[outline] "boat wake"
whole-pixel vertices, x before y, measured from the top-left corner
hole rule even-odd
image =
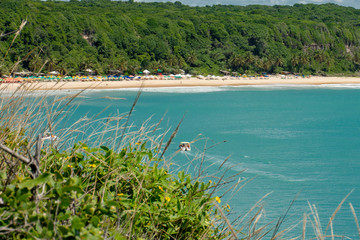
[[[285,175],[281,173],[277,173],[273,171],[269,171],[262,169],[261,170],[262,166],[258,164],[247,163],[251,157],[249,156],[244,156],[242,161],[238,162],[239,163],[234,163],[233,159],[229,159],[225,164],[224,162],[227,157],[224,156],[207,154],[207,159],[210,163],[214,163],[218,167],[222,165],[224,169],[229,168],[233,171],[237,172],[244,171],[244,175],[250,175],[261,176],[282,181],[289,182],[300,182],[313,181],[313,179],[301,178]],[[277,166],[272,166],[264,165],[263,167],[268,167],[266,168],[272,167],[275,171]],[[282,169],[285,171],[287,169]]]

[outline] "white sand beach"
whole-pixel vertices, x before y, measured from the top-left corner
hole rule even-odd
[[[334,84],[360,84],[360,77],[320,77],[314,76],[306,78],[299,77],[297,78],[283,78],[279,76],[272,76],[267,78],[232,78],[232,77],[210,80],[191,78],[171,80],[140,80],[118,81],[95,81],[83,82],[79,81],[69,82],[43,82],[9,83],[0,83],[0,89],[5,90],[14,91],[20,87],[26,90],[63,90],[86,89],[108,89],[131,88],[138,88],[142,87],[146,88],[163,87],[184,87],[207,86],[231,86],[254,85],[311,85]]]

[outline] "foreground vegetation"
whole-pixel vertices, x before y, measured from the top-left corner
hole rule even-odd
[[[103,146],[98,149],[89,149],[85,144],[78,144],[69,152],[60,152],[54,150],[46,157],[47,164],[52,168],[42,169],[44,173],[35,179],[31,179],[24,171],[18,170],[14,178],[8,175],[5,171],[1,171],[1,192],[2,206],[0,212],[1,218],[0,223],[1,227],[0,232],[5,238],[24,239],[32,238],[69,239],[79,238],[86,239],[99,239],[103,238],[124,239],[135,239],[141,237],[145,239],[224,239],[228,233],[222,233],[216,220],[217,212],[213,204],[216,199],[209,194],[209,189],[214,186],[210,182],[206,184],[191,180],[190,176],[180,172],[177,177],[167,173],[165,169],[158,166],[159,159],[153,157],[151,152],[142,145],[133,149],[129,147],[117,153]]]
[[[219,73],[220,70],[235,71],[242,73],[260,72],[276,73],[287,71],[308,74],[356,73],[360,66],[360,25],[360,10],[329,4],[322,5],[306,4],[296,4],[292,6],[221,6],[191,7],[183,5],[179,2],[171,3],[148,3],[100,1],[76,1],[64,2],[24,0],[2,0],[0,4],[0,43],[0,74],[8,74],[15,71],[28,70],[36,73],[54,71],[72,75],[90,68],[100,75],[116,70],[126,74],[134,74],[147,68],[154,73],[159,69],[167,73],[178,73],[182,69],[191,74]],[[21,33],[14,38],[14,34],[22,23]]]

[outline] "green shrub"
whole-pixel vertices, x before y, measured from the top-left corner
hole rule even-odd
[[[100,239],[104,238],[123,239],[136,239],[141,238],[150,239],[221,239],[226,237],[216,219],[222,219],[214,205],[215,198],[220,203],[219,197],[214,198],[208,190],[215,186],[211,182],[205,183],[192,180],[190,176],[181,171],[176,175],[169,174],[165,168],[161,167],[162,160],[152,156],[154,152],[146,148],[145,143],[127,147],[120,152],[116,152],[104,146],[90,149],[84,144],[78,143],[68,152],[61,152],[52,148],[43,161],[47,161],[47,169],[42,169],[42,175],[35,179],[26,176],[26,172],[20,173],[6,186],[7,172],[1,171],[0,195],[1,201],[0,216],[0,236],[4,239],[31,239],[35,238],[46,239]]]

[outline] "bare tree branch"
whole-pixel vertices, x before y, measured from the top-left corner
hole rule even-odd
[[[17,153],[3,144],[4,143],[0,143],[0,149],[1,149],[14,157],[18,159],[27,164],[30,164],[31,162],[31,160]]]
[[[35,152],[34,158],[33,156],[32,158],[30,154],[29,153],[30,159],[25,157],[24,156],[19,154],[2,143],[0,143],[0,149],[6,152],[12,156],[27,164],[31,169],[32,177],[34,178],[38,177],[41,172],[40,171],[39,166],[41,149],[42,143],[41,134],[38,135]]]

